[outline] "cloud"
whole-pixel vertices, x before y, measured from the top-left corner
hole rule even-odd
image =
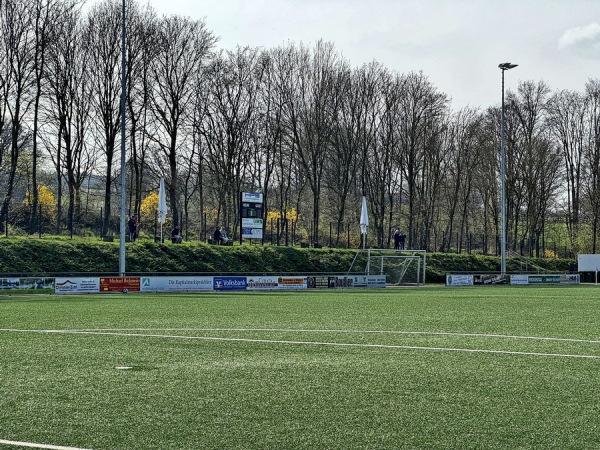
[[[559,40],[559,49],[563,50],[572,49],[579,53],[598,56],[598,52],[600,49],[600,24],[595,22],[585,26],[571,28],[565,31]]]

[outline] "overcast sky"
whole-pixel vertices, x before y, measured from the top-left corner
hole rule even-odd
[[[588,78],[600,78],[600,2],[596,0],[301,0],[148,0],[159,14],[176,14],[205,20],[208,27],[220,40],[217,47],[227,49],[246,45],[272,48],[290,41],[312,43],[320,39],[333,42],[338,51],[356,67],[375,59],[396,72],[423,71],[437,88],[452,97],[452,106],[457,109],[468,105],[483,108],[501,102],[501,74],[498,63],[510,62],[520,66],[506,73],[506,89],[515,88],[520,80],[547,81],[553,90],[565,89],[583,91]]]

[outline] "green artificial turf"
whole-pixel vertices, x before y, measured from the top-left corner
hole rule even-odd
[[[600,444],[600,311],[596,286],[579,287],[407,288],[403,289],[294,292],[42,296],[14,295],[0,298],[0,439],[97,449],[230,449],[473,448],[598,448]]]

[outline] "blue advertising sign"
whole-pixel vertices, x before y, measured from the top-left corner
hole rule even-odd
[[[247,277],[218,277],[216,275],[213,279],[213,290],[246,290],[247,286]]]

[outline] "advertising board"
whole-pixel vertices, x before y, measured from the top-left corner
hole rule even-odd
[[[529,282],[529,276],[527,275],[511,275],[510,278],[510,284],[513,285],[527,285]]]
[[[78,277],[63,277],[55,279],[55,293],[60,294],[83,293],[100,293],[100,279],[96,277],[88,277],[84,278]]]
[[[579,284],[580,280],[579,274],[559,274],[529,275],[524,274],[520,275],[511,275],[511,285],[528,285],[551,284]]]
[[[278,277],[276,276],[252,276],[247,278],[247,290],[274,290],[279,288]]]
[[[194,291],[213,290],[213,277],[209,276],[175,276],[161,277],[158,276],[154,277],[141,277],[140,288],[142,292],[182,291]]]
[[[307,282],[307,288],[313,289],[314,288],[328,288],[328,285],[329,277],[325,276],[310,276],[306,278]]]
[[[263,235],[263,231],[262,228],[255,228],[257,229],[249,228],[242,228],[242,236],[243,238],[254,239],[262,239]]]
[[[229,277],[223,276],[217,276],[213,278],[213,289],[217,291],[242,290],[247,290],[247,277],[233,276]]]
[[[278,277],[278,289],[307,289],[307,277],[302,277],[284,276],[282,277]]]
[[[386,276],[384,275],[371,275],[367,276],[367,287],[372,288],[385,288],[386,286]]]
[[[263,227],[263,219],[261,218],[242,218],[242,227],[245,228],[254,229],[258,228],[262,229]]]
[[[448,274],[446,277],[446,286],[473,286],[473,275],[463,274]]]
[[[52,291],[54,287],[54,278],[38,277],[9,277],[7,278],[0,278],[0,290],[17,290],[30,289]]]
[[[140,277],[100,277],[100,293],[107,293],[122,292],[126,290],[129,292],[140,292]]]

